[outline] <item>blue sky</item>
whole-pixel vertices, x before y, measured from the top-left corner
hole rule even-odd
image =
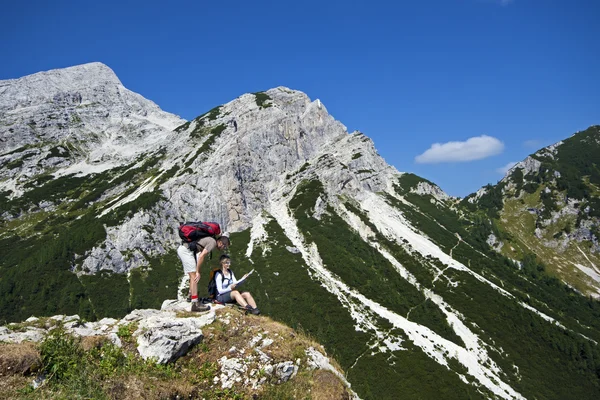
[[[451,195],[464,196],[489,183],[495,183],[502,177],[499,168],[600,121],[600,0],[518,0],[308,1],[237,1],[219,2],[189,1],[92,1],[13,1],[2,6],[3,22],[0,26],[0,79],[10,79],[41,71],[95,61],[103,62],[113,69],[126,87],[156,102],[163,109],[189,119],[242,94],[282,85],[305,92],[313,99],[320,98],[330,113],[351,131],[360,130],[373,139],[380,154],[400,171],[414,172],[436,183]]]

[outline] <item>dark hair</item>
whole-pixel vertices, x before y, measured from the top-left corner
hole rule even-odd
[[[217,240],[221,242],[225,247],[229,247],[230,245],[230,241],[228,237],[226,236],[222,236],[217,239]]]
[[[219,263],[220,263],[224,260],[226,259],[230,259],[230,256],[226,254],[222,254],[224,255],[221,255],[219,259]]]

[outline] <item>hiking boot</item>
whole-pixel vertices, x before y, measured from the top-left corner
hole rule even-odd
[[[203,312],[210,311],[210,306],[208,305],[201,304],[197,302],[192,302],[191,311],[192,312]]]
[[[258,315],[260,314],[260,310],[257,309],[259,308],[254,308],[252,307],[248,304],[245,308],[247,311],[248,312],[254,315]]]

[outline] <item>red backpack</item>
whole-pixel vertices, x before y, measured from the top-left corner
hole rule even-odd
[[[221,230],[219,224],[215,222],[186,222],[180,224],[179,229],[179,235],[182,240],[188,243],[195,242],[202,238],[210,236],[215,237],[215,238],[221,234]]]

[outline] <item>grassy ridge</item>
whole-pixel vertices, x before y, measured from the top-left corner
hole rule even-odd
[[[402,278],[389,262],[365,242],[331,208],[327,208],[320,220],[312,217],[314,205],[318,197],[323,195],[323,187],[319,181],[311,181],[303,184],[290,203],[300,229],[308,240],[315,243],[326,267],[339,276],[348,285],[400,315],[410,315],[409,319],[430,328],[442,336],[463,346],[462,341],[448,325],[444,316],[436,305],[425,298],[423,294]],[[438,364],[406,339],[402,345],[408,349],[386,355],[375,352],[363,355],[355,366],[347,371],[349,379],[362,398],[401,398],[428,397],[418,383],[436,380],[436,385],[428,392],[432,397],[434,393],[445,393],[451,398],[463,398],[474,390],[466,386],[454,372]],[[462,367],[454,364],[453,369],[464,372]]]
[[[461,202],[462,207],[471,211],[487,214],[505,235],[502,239],[505,244],[501,251],[508,257],[521,260],[532,252],[547,265],[546,272],[558,277],[583,293],[596,293],[597,283],[576,265],[587,266],[591,263],[597,265],[599,259],[597,253],[589,250],[600,238],[600,126],[592,126],[562,141],[559,145],[551,149],[542,149],[529,156],[539,163],[539,167],[526,173],[523,168],[514,169],[503,182],[485,187],[486,193],[472,203],[466,199]],[[571,234],[578,228],[577,235]]]
[[[445,301],[464,315],[469,326],[488,343],[493,343],[494,349],[503,349],[503,354],[490,349],[490,355],[506,374],[506,379],[511,386],[527,397],[538,396],[545,398],[595,398],[600,392],[600,364],[597,360],[600,354],[597,346],[576,332],[580,332],[596,340],[600,340],[600,309],[598,302],[581,296],[545,272],[545,268],[534,256],[527,258],[520,267],[482,243],[482,235],[471,222],[448,209],[432,209],[430,196],[425,195],[420,198],[410,197],[411,203],[416,207],[410,207],[388,196],[388,202],[402,211],[407,219],[424,231],[431,239],[446,250],[452,244],[449,233],[460,233],[462,243],[455,237],[451,252],[454,258],[516,296],[516,298],[549,314],[574,331],[566,331],[544,320],[539,316],[519,305],[515,300],[501,295],[487,284],[480,282],[469,274],[451,269],[445,273],[449,280],[459,283],[458,287],[447,286],[445,278],[437,281],[434,289]],[[447,212],[446,219],[436,217],[439,212]]]
[[[445,367],[433,361],[418,348],[406,340],[403,345],[406,349],[401,351],[397,351],[392,354],[378,353],[368,356],[362,357],[354,368],[348,373],[348,377],[353,387],[363,399],[481,399],[486,398],[479,391],[486,391],[485,388],[477,388],[464,384],[457,375],[451,372]]]
[[[519,305],[513,300],[499,294],[489,286],[478,281],[470,275],[461,271],[451,270],[448,275],[455,281],[460,282],[459,288],[468,288],[468,291],[456,290],[438,291],[448,303],[459,310],[471,324],[476,324],[480,329],[479,335],[488,343],[493,343],[493,348],[502,349],[503,354],[490,350],[490,354],[507,375],[508,383],[526,397],[540,396],[551,399],[578,398],[596,398],[600,392],[600,380],[595,359],[600,356],[597,347],[576,333],[564,330],[544,320],[539,316]],[[513,363],[518,367],[518,371],[512,367]]]
[[[401,277],[390,262],[375,249],[369,245],[355,232],[347,224],[333,209],[327,207],[327,212],[318,220],[310,216],[316,200],[324,191],[319,181],[311,181],[300,189],[290,204],[300,228],[317,246],[326,267],[340,277],[344,283],[357,290],[366,296],[400,315],[406,316],[410,313],[410,319],[426,326],[447,339],[461,345],[462,341],[448,325],[443,314],[435,305],[428,301],[420,291]],[[429,312],[423,312],[426,308]]]
[[[218,399],[238,400],[255,398],[266,399],[289,399],[309,394],[315,399],[338,399],[349,398],[349,394],[340,378],[328,370],[309,368],[305,351],[310,347],[323,351],[320,345],[304,335],[263,316],[259,317],[247,316],[234,309],[222,309],[217,311],[216,321],[202,328],[204,335],[202,343],[193,347],[183,356],[168,364],[157,364],[152,360],[144,360],[138,353],[135,335],[139,322],[119,325],[115,332],[123,346],[116,346],[105,336],[75,337],[68,334],[59,322],[53,321],[54,327],[42,343],[0,344],[0,375],[1,399]],[[253,350],[252,340],[259,333],[273,342],[262,350],[274,365],[287,360],[299,360],[297,375],[282,384],[276,375],[269,375],[258,361],[247,358],[240,360],[246,368],[242,373],[244,377],[265,378],[260,386],[256,387],[241,380],[234,382],[232,387],[223,389],[218,381],[222,356],[232,357],[230,350],[233,346],[246,355]],[[34,390],[31,384],[33,377],[27,371],[45,375],[45,382]],[[177,314],[178,321],[195,315],[183,312]],[[43,326],[49,322],[40,320],[28,326]]]
[[[252,263],[244,256],[250,237],[249,230],[231,235],[232,245],[230,249],[233,258],[232,267],[238,277],[253,268],[257,271],[249,280],[243,289],[252,293],[263,313],[313,337],[327,349],[328,353],[335,357],[343,368],[348,368],[365,349],[369,335],[355,330],[355,323],[338,299],[310,277],[308,269],[300,254],[293,254],[285,248],[292,245],[277,222],[273,220],[265,226],[268,237],[267,242],[255,247],[251,257]],[[200,285],[200,294],[205,293],[208,280],[208,268],[203,274]],[[216,267],[216,261],[211,264]]]

